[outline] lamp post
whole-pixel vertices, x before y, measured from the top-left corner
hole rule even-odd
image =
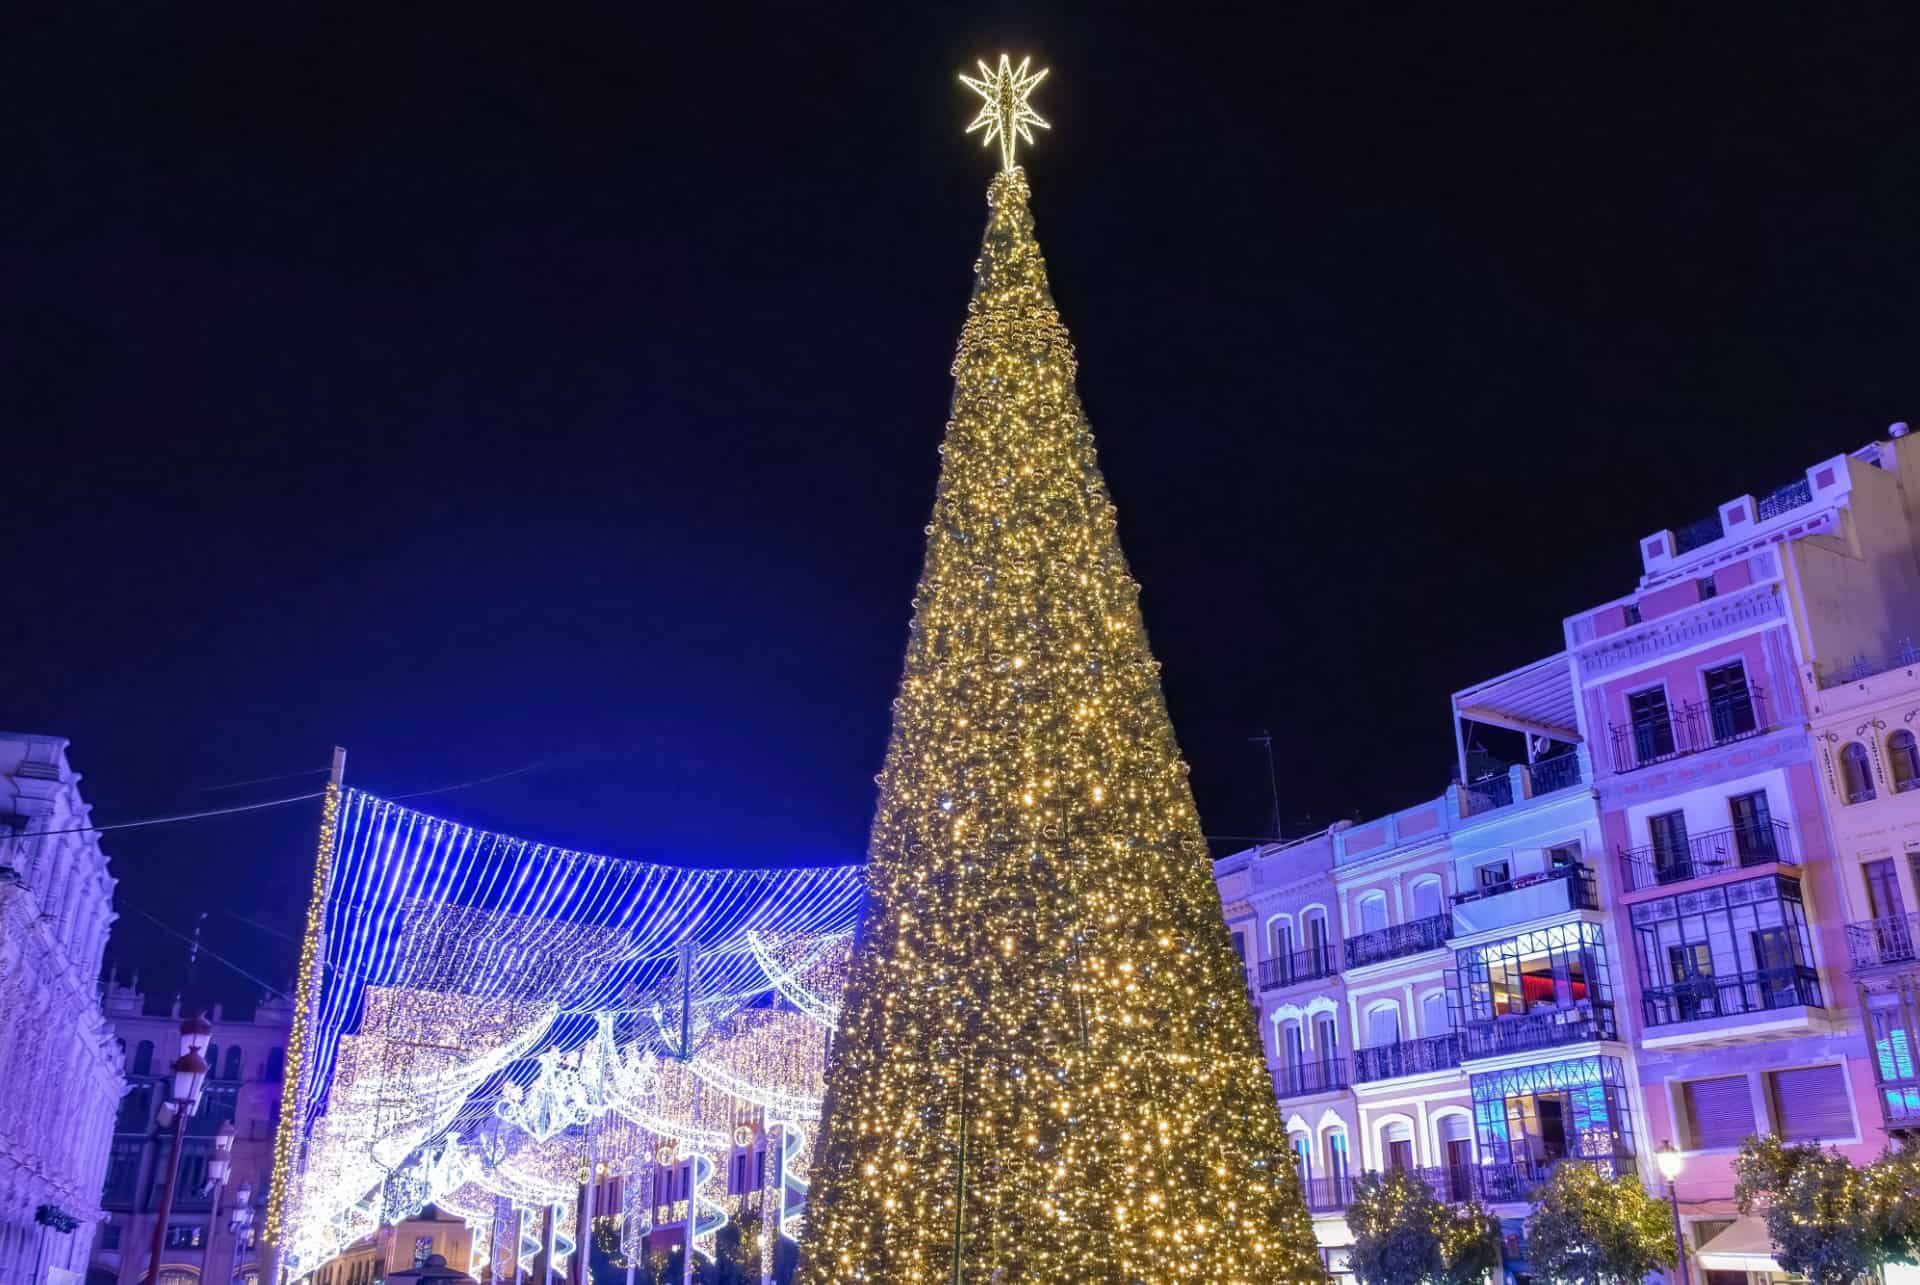
[[[1689,1285],[1689,1272],[1678,1203],[1676,1182],[1684,1163],[1682,1155],[1668,1139],[1657,1149],[1655,1158],[1658,1169],[1666,1182],[1673,1218],[1679,1285]]]
[[[156,1215],[148,1276],[149,1282],[157,1282],[159,1269],[179,1172],[187,1120],[197,1106],[209,1067],[203,1056],[213,1028],[204,1018],[194,1017],[181,1024],[181,1054],[172,1064],[170,1094],[165,1106],[171,1109],[171,1144],[161,1199]]]
[[[231,1171],[231,1157],[235,1134],[234,1122],[227,1120],[222,1122],[213,1139],[213,1152],[208,1161],[206,1190],[213,1193],[204,1263],[211,1266],[215,1226],[218,1220],[220,1200]]]
[[[231,1282],[237,1268],[242,1239],[250,1230],[253,1218],[251,1185],[243,1182],[235,1192],[234,1204],[229,1213],[228,1225],[232,1237],[228,1271],[221,1285]]]

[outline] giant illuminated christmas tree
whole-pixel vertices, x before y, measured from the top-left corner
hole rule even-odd
[[[987,101],[975,125],[1001,144],[1004,167],[988,189],[989,221],[956,361],[951,420],[869,853],[869,907],[828,1077],[826,1112],[803,1251],[808,1285],[1034,1282],[1277,1282],[1320,1278],[1319,1261],[1236,958],[1221,917],[1207,852],[1076,385],[1076,359],[1051,295],[1013,145],[1037,119],[1025,99],[1041,76],[1003,60],[971,84]]]

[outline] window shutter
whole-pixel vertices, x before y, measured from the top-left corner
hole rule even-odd
[[[1734,1148],[1756,1130],[1749,1084],[1745,1075],[1691,1081],[1681,1086],[1690,1129],[1688,1149]]]
[[[1779,1132],[1787,1141],[1803,1141],[1849,1137],[1853,1131],[1842,1066],[1830,1065],[1773,1072],[1773,1097]]]

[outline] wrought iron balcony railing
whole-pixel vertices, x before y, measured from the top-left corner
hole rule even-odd
[[[1920,1076],[1909,1076],[1902,1079],[1883,1081],[1878,1086],[1885,1120],[1889,1130],[1920,1132]]]
[[[1345,952],[1348,968],[1354,968],[1442,948],[1452,930],[1452,916],[1450,912],[1432,916],[1355,935],[1345,940]]]
[[[1463,815],[1473,816],[1510,806],[1516,801],[1516,772],[1524,778],[1522,787],[1529,798],[1568,788],[1582,782],[1583,775],[1578,754],[1569,752],[1528,764],[1512,766],[1461,787],[1461,804]]]
[[[1575,753],[1565,753],[1555,757],[1534,762],[1528,766],[1531,793],[1536,796],[1571,787],[1580,783],[1582,779],[1579,756]]]
[[[1643,989],[1643,1013],[1646,1026],[1653,1027],[1799,1006],[1824,1007],[1816,969],[1801,965],[1791,965],[1750,972],[1692,978],[1674,984]]]
[[[1891,916],[1849,925],[1847,929],[1851,969],[1857,971],[1893,964],[1913,963],[1920,959],[1920,912],[1903,915]]]
[[[1543,872],[1518,877],[1452,895],[1456,936],[1504,927],[1580,909],[1599,909],[1597,882],[1592,867],[1580,862],[1572,862]]]
[[[1339,1175],[1327,1177],[1317,1177],[1304,1180],[1302,1185],[1307,1209],[1311,1213],[1329,1213],[1344,1210],[1351,1203],[1353,1192],[1353,1182],[1350,1176]]]
[[[1351,1084],[1347,1059],[1335,1057],[1316,1060],[1275,1068],[1273,1074],[1276,1096],[1281,1100],[1349,1088]]]
[[[1459,1035],[1450,1031],[1444,1034],[1355,1050],[1353,1076],[1354,1083],[1364,1083],[1458,1067],[1461,1056]]]
[[[1770,728],[1764,689],[1750,684],[1744,695],[1673,706],[1664,718],[1641,718],[1627,724],[1610,724],[1612,759],[1616,772],[1628,772],[1763,733]]]
[[[1488,1057],[1550,1048],[1596,1040],[1610,1040],[1618,1038],[1613,1005],[1582,1002],[1570,1008],[1539,1010],[1522,1014],[1505,1015],[1488,1020],[1469,1021],[1460,1032],[1462,1058]]]
[[[1463,809],[1469,816],[1510,806],[1514,800],[1512,776],[1505,771],[1464,786],[1462,791]]]
[[[1339,971],[1339,951],[1333,942],[1261,960],[1258,965],[1260,990],[1270,990],[1301,982],[1333,976]]]
[[[1920,647],[1916,647],[1911,637],[1906,637],[1889,654],[1882,656],[1871,656],[1865,653],[1856,653],[1848,660],[1829,667],[1823,664],[1817,667],[1818,686],[1823,690],[1867,679],[1876,675],[1920,664]]]
[[[1621,854],[1623,874],[1628,888],[1634,890],[1683,882],[1720,872],[1770,863],[1798,864],[1790,827],[1784,822],[1772,820],[1765,823],[1729,827],[1688,836],[1684,846],[1652,844],[1625,850]]]

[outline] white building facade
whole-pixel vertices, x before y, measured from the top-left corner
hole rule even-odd
[[[99,1199],[113,1121],[123,1086],[120,1055],[106,1026],[98,994],[98,976],[112,913],[113,880],[95,834],[62,738],[0,733],[0,1070],[8,1087],[0,1096],[0,1280],[70,1285],[83,1279],[96,1226],[101,1218]]]

